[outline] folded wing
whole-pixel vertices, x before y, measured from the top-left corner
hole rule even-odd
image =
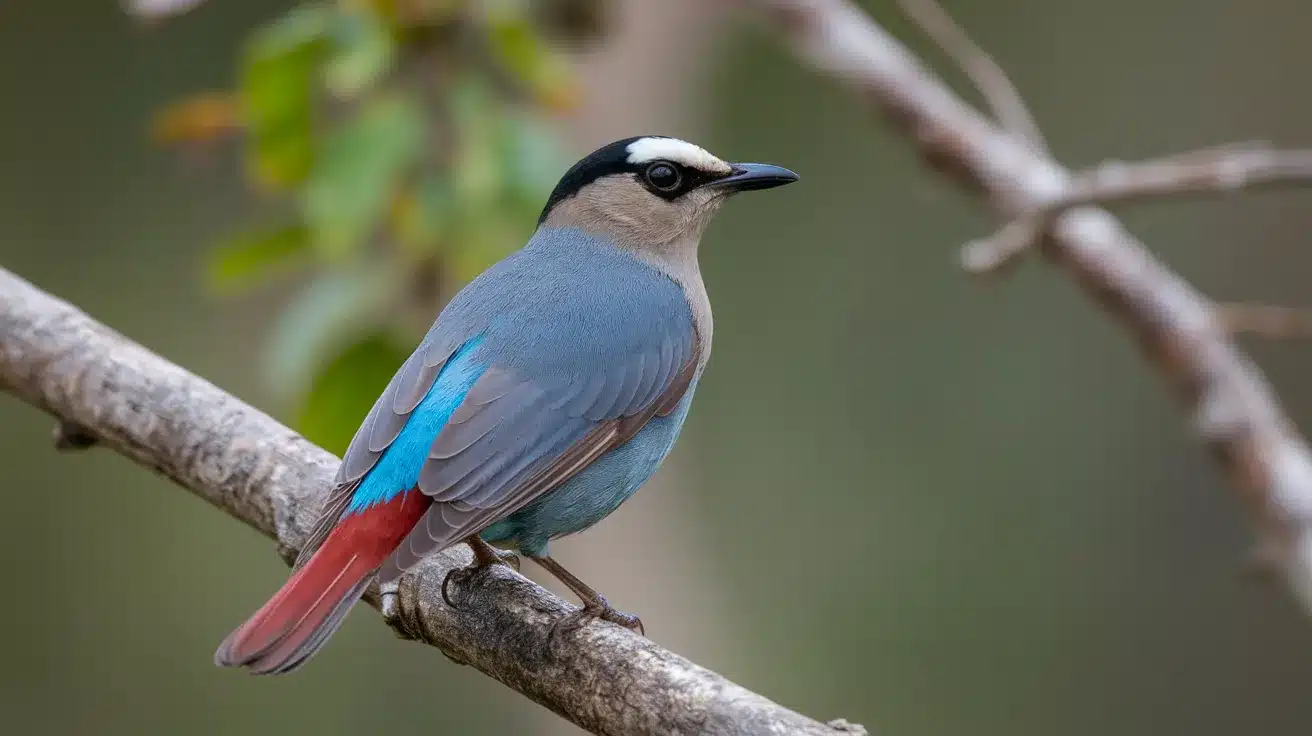
[[[510,370],[494,363],[474,385],[434,442],[419,478],[419,489],[435,501],[424,517],[378,573],[382,581],[394,579],[421,559],[478,532],[556,488],[606,452],[626,442],[654,416],[671,413],[693,380],[699,362],[690,325],[683,334],[657,333],[640,349],[588,371],[577,371],[570,375],[534,376],[526,369]]]

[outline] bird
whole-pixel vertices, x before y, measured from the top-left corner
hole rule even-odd
[[[615,140],[570,166],[548,197],[528,244],[482,272],[454,296],[375,402],[349,444],[318,517],[284,585],[254,614],[225,638],[214,655],[216,664],[260,674],[282,674],[299,668],[323,647],[373,580],[388,584],[427,557],[464,542],[475,554],[468,571],[484,570],[518,553],[539,565],[580,598],[582,615],[642,631],[640,618],[620,611],[550,556],[548,542],[587,529],[614,511],[649,479],[674,446],[711,352],[713,317],[697,256],[704,229],[731,194],[782,186],[799,179],[789,169],[767,164],[726,162],[693,143],[669,136],[647,135]]]

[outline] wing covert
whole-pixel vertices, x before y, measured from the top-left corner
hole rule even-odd
[[[660,270],[610,243],[577,230],[540,228],[528,245],[494,265],[466,286],[446,305],[421,345],[400,368],[361,425],[343,457],[333,489],[302,556],[307,558],[361,493],[370,488],[369,477],[400,437],[411,437],[410,421],[434,385],[445,382],[444,369],[475,365],[480,372],[449,398],[460,401],[428,443],[428,456],[411,457],[410,439],[401,463],[417,462],[417,486],[436,500],[429,516],[397,556],[444,546],[511,513],[559,484],[640,429],[654,415],[669,415],[683,397],[700,366],[693,313],[682,286]]]
[[[400,367],[362,422],[344,454],[334,480],[334,485],[297,557],[294,568],[298,568],[308,560],[323,542],[342,515],[363,478],[376,464],[383,453],[397,437],[411,414],[425,396],[444,367],[461,343],[457,341],[440,341],[429,338],[424,341]]]
[[[607,451],[626,442],[655,415],[677,404],[693,381],[698,365],[691,326],[681,339],[669,334],[657,335],[646,348],[609,369],[565,377],[542,378],[517,375],[494,364],[475,385],[434,442],[419,478],[419,489],[434,499],[434,505],[380,571],[380,580],[392,580],[421,559],[460,540],[521,509],[542,494],[556,488]]]

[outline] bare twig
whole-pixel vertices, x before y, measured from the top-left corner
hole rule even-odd
[[[980,47],[936,0],[896,0],[901,9],[968,77],[984,98],[994,116],[1004,129],[1041,152],[1047,153],[1047,145],[1041,130],[1019,92],[1002,67]]]
[[[306,536],[339,461],[252,407],[95,322],[82,312],[0,269],[0,388],[52,414],[65,424],[88,430],[103,444],[166,476],[278,542],[288,560]],[[440,588],[446,573],[469,562],[469,550],[461,546],[428,560],[388,591],[371,590],[366,596],[399,635],[431,644],[451,658],[474,667],[592,732],[606,734],[810,734],[865,733],[860,727],[842,722],[823,724],[794,713],[621,627],[600,623],[583,627],[564,641],[551,642],[552,624],[571,608],[555,596],[506,568],[495,569],[484,583],[459,590],[460,609],[445,605]]]
[[[1218,316],[1225,328],[1233,334],[1250,334],[1275,340],[1312,339],[1312,309],[1270,305],[1229,303],[1218,305]]]
[[[1312,612],[1312,452],[1282,411],[1263,375],[1232,341],[1219,316],[1217,306],[1158,260],[1110,214],[1094,207],[1080,207],[1058,217],[1048,229],[1044,255],[1063,268],[1135,336],[1183,401],[1197,433],[1215,452],[1252,517],[1261,542],[1304,607]],[[758,0],[804,60],[819,70],[840,78],[892,116],[930,161],[983,192],[1003,218],[1021,217],[1081,195],[1069,172],[1046,155],[999,128],[953,94],[944,83],[848,0]],[[1300,154],[1298,167],[1282,156],[1264,166],[1249,165],[1239,176],[1229,169],[1218,178],[1214,169],[1196,185],[1255,181],[1302,179]]]
[[[962,262],[969,272],[984,273],[1002,268],[1027,249],[1035,246],[1055,218],[1068,210],[1084,206],[1231,192],[1253,188],[1283,186],[1307,186],[1312,183],[1312,150],[1283,151],[1250,143],[1233,144],[1134,163],[1110,161],[1074,177],[1064,192],[1034,211],[1014,220],[993,236],[967,244],[962,251]]]

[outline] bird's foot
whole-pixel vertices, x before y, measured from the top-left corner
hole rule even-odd
[[[605,598],[598,596],[596,600],[586,603],[582,612],[596,618],[618,625],[645,636],[645,628],[640,618],[636,615],[617,610],[609,605]]]
[[[486,570],[486,566],[472,565],[450,571],[443,580],[441,591],[442,600],[453,609],[459,609],[459,605],[451,598],[451,587],[454,582],[459,587],[464,585],[477,575]]]
[[[441,592],[443,601],[454,610],[459,607],[450,596],[452,582],[461,587],[484,574],[497,565],[503,565],[513,568],[517,573],[520,569],[520,560],[518,555],[513,552],[498,550],[480,539],[468,542],[473,551],[474,561],[470,566],[450,571],[442,582]]]
[[[599,619],[618,625],[645,636],[645,627],[638,616],[620,611],[610,606],[604,597],[597,596],[595,600],[585,601],[584,606],[580,609],[564,615],[553,624],[549,636],[553,650],[557,647],[560,637],[572,634],[590,622]]]
[[[472,566],[479,567],[486,567],[498,564],[504,564],[519,572],[520,568],[520,557],[513,552],[497,549],[479,537],[473,537],[467,541],[473,552],[474,561]]]
[[[511,568],[517,572],[521,572],[521,563],[520,556],[516,553],[506,550],[498,550],[494,548],[493,549],[497,559],[490,564],[502,564]]]

